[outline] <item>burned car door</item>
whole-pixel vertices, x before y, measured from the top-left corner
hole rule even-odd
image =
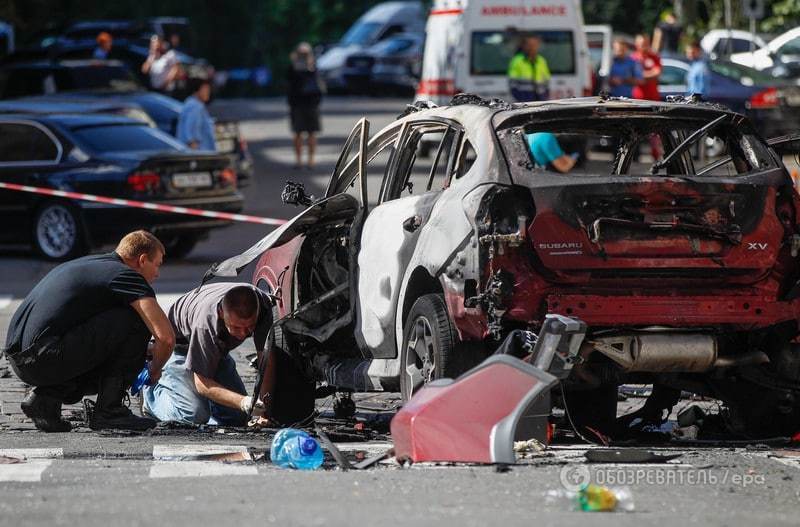
[[[356,336],[362,348],[368,350],[369,358],[393,358],[397,356],[395,326],[398,301],[404,275],[421,233],[443,191],[448,186],[455,161],[456,153],[463,131],[456,123],[444,120],[406,122],[400,135],[396,154],[389,167],[381,190],[380,203],[365,219],[361,234],[361,248],[358,255],[358,289]],[[420,152],[432,138],[436,138],[431,159],[425,159]]]
[[[342,173],[349,167],[347,155],[353,145],[365,143],[369,128],[369,122],[363,118],[356,124],[347,140],[333,173],[325,198],[314,202],[300,213],[270,233],[244,252],[218,263],[213,264],[204,277],[204,282],[216,277],[233,277],[238,275],[246,266],[272,249],[279,247],[311,231],[317,226],[332,222],[350,220],[358,214],[363,203],[359,198],[342,191],[335,191],[337,183],[341,181]],[[276,284],[270,284],[271,288],[275,289]]]

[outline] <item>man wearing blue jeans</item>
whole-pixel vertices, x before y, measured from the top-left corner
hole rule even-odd
[[[182,296],[170,308],[168,316],[176,335],[176,346],[171,357],[163,369],[161,378],[156,385],[143,389],[143,409],[146,414],[163,421],[173,421],[194,424],[211,424],[227,426],[241,426],[246,424],[248,412],[253,405],[253,416],[269,416],[269,402],[253,402],[236,370],[235,361],[228,353],[252,335],[257,351],[263,351],[272,322],[271,297],[266,293],[250,285],[235,283],[217,283],[203,286]],[[270,377],[271,372],[267,372],[264,377]]]

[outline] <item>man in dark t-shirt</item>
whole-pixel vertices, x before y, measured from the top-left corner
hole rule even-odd
[[[23,411],[39,429],[50,432],[69,431],[71,425],[61,418],[61,403],[76,403],[85,395],[98,394],[91,426],[95,428],[143,429],[153,425],[152,420],[135,417],[122,403],[126,390],[144,364],[150,336],[156,337],[150,351],[154,355],[150,365],[150,375],[157,380],[174,344],[174,335],[166,316],[156,302],[151,284],[157,277],[164,253],[164,247],[156,237],[145,231],[136,231],[125,236],[113,253],[83,257],[57,266],[36,285],[16,311],[11,321],[4,350],[14,371],[20,379],[33,387],[21,405]]]

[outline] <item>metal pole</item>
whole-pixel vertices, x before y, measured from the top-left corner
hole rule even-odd
[[[733,43],[732,32],[732,9],[731,0],[724,0],[724,12],[725,24],[727,31],[728,35],[728,39],[726,43],[726,51],[725,55],[729,56],[733,53],[731,48]]]

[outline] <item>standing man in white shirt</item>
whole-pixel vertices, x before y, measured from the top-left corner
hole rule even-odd
[[[141,68],[142,73],[149,75],[151,87],[156,90],[169,94],[175,89],[175,82],[182,72],[177,56],[174,50],[168,48],[167,44],[162,38],[157,35],[152,35],[150,42],[150,47],[148,56]]]

